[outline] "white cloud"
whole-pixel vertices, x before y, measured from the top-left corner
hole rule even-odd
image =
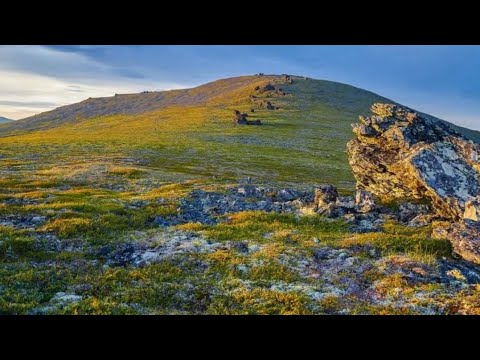
[[[0,46],[0,116],[16,119],[27,117],[56,107],[81,101],[89,97],[112,96],[116,93],[131,93],[146,90],[164,90],[188,87],[182,84],[159,82],[146,79],[128,77],[115,73],[115,68],[91,59],[83,54],[59,51],[41,46]]]

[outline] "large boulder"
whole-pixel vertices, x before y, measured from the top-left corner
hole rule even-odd
[[[447,123],[424,114],[419,114],[406,107],[390,104],[374,104],[371,109],[374,115],[367,117],[360,117],[360,123],[352,125],[356,138],[347,144],[350,165],[357,182],[357,188],[364,190],[383,200],[396,200],[426,199],[430,201],[434,211],[439,215],[452,220],[459,220],[464,218],[466,206],[480,195],[480,180],[479,175],[480,165],[478,161],[479,145],[467,139],[456,131]],[[476,214],[469,204],[467,214],[471,218],[475,218]]]

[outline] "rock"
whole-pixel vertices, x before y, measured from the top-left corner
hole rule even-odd
[[[328,205],[336,202],[338,197],[337,189],[334,185],[323,184],[318,186],[314,190],[314,203],[317,208],[321,208]]]
[[[246,242],[241,241],[237,242],[233,242],[231,245],[232,248],[242,253],[247,253],[249,249],[248,247],[248,243]]]
[[[416,216],[408,222],[408,226],[415,227],[419,227],[426,226],[432,223],[432,222],[435,218],[435,216],[430,214],[421,214]]]
[[[475,199],[469,200],[465,202],[465,209],[464,213],[463,218],[475,221],[480,221],[480,202],[478,197]]]
[[[392,200],[426,199],[431,201],[433,210],[441,216],[455,220],[463,219],[466,202],[480,196],[480,185],[478,156],[479,146],[468,140],[446,123],[427,115],[419,114],[408,108],[390,104],[374,104],[372,108],[373,116],[365,118],[360,116],[360,124],[355,124],[352,128],[357,137],[347,144],[349,160],[358,187],[370,192],[381,199]]]
[[[55,303],[62,306],[68,304],[78,302],[82,300],[82,296],[73,294],[69,294],[62,292],[57,292],[51,300],[52,303]]]
[[[362,220],[360,220],[358,225],[357,226],[354,231],[360,233],[373,232],[378,230],[373,221],[366,219]]]
[[[452,243],[453,251],[464,259],[480,265],[480,225],[478,222],[468,221],[468,220],[464,223],[458,223],[440,224],[433,229],[432,233],[432,237],[435,238],[447,239]]]
[[[400,222],[408,222],[415,218],[419,217],[419,216],[428,214],[430,211],[430,207],[427,205],[421,204],[417,204],[406,202],[404,202],[399,205],[399,210],[398,214]]]
[[[277,192],[276,197],[278,201],[286,202],[295,200],[296,199],[299,197],[299,194],[295,191],[291,189],[282,189]]]
[[[332,249],[327,247],[317,249],[314,253],[314,258],[316,261],[320,261],[333,258],[337,255],[336,254]]]
[[[262,105],[265,109],[270,110],[276,110],[276,107],[274,106],[273,105],[270,101],[265,101],[267,102],[262,102]]]
[[[255,186],[251,185],[246,185],[241,187],[240,186],[237,190],[237,193],[243,196],[249,197],[257,195],[256,194],[256,190]]]
[[[247,120],[248,114],[246,113],[241,113],[240,111],[236,110],[234,110],[233,115],[234,113],[234,116],[232,120],[234,124],[239,125],[261,125],[261,121],[259,120]]]
[[[271,84],[266,84],[265,86],[261,87],[256,87],[255,90],[260,94],[271,91],[275,91],[275,87]]]
[[[32,216],[31,223],[36,224],[43,224],[41,223],[45,222],[46,217],[42,216],[34,216],[33,218]]]
[[[358,189],[356,193],[355,201],[358,212],[363,213],[372,212],[375,208],[375,202],[373,196],[368,192],[364,190],[360,189]]]

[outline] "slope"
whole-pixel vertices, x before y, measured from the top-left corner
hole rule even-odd
[[[13,121],[13,120],[3,117],[0,116],[0,124],[7,123],[9,123]]]

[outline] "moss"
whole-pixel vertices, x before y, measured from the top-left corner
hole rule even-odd
[[[257,288],[250,290],[244,288],[240,288],[228,295],[219,296],[215,297],[207,310],[208,314],[223,314],[278,315],[295,315],[310,314],[309,305],[309,300],[303,295],[292,292],[282,292],[265,289]]]

